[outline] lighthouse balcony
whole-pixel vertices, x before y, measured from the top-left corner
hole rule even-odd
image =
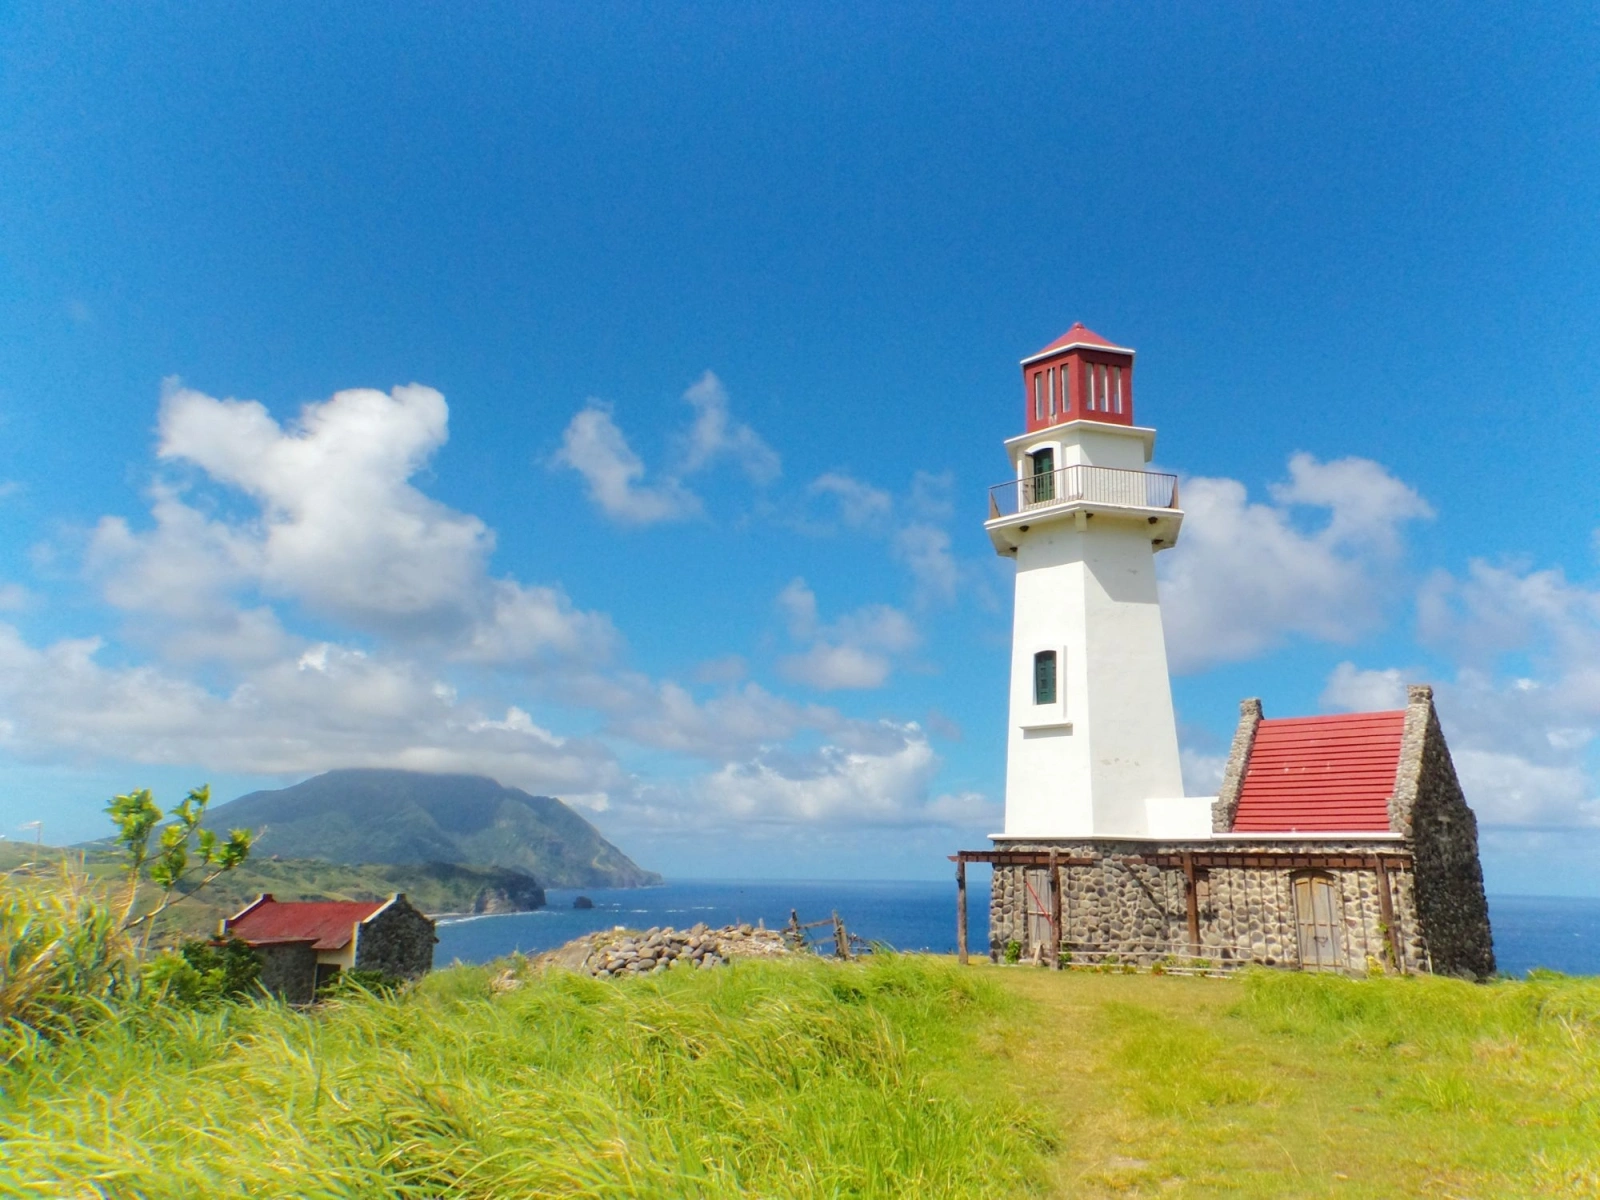
[[[1072,517],[1082,529],[1090,518],[1137,521],[1148,527],[1153,545],[1159,550],[1175,543],[1182,516],[1176,475],[1080,464],[1025,476],[989,488],[989,517],[985,525],[1000,554],[1012,554],[1017,544],[1017,534],[1026,532],[1034,524]]]

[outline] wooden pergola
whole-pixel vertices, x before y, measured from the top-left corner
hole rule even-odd
[[[1227,850],[1154,852],[1134,855],[1097,856],[1067,855],[1054,850],[973,850],[948,856],[956,865],[958,962],[968,964],[968,914],[966,870],[967,863],[1046,868],[1050,926],[1054,932],[1048,952],[1052,969],[1061,969],[1060,942],[1063,919],[1059,867],[1095,866],[1109,858],[1124,866],[1150,866],[1162,869],[1181,869],[1184,874],[1188,940],[1193,954],[1199,956],[1200,944],[1197,874],[1207,869],[1337,870],[1373,869],[1377,877],[1380,911],[1387,932],[1393,963],[1403,962],[1389,884],[1388,865],[1407,866],[1413,858],[1409,852],[1395,851],[1384,853],[1271,851],[1232,852]]]

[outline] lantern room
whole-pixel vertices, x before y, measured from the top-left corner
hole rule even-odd
[[[1132,377],[1134,350],[1114,345],[1078,322],[1049,346],[1022,361],[1025,388],[1026,430],[1030,432],[1074,420],[1091,420],[1124,425],[1133,425]]]

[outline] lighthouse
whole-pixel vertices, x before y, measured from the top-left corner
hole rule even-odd
[[[1208,837],[1211,831],[1210,798],[1185,799],[1155,569],[1155,554],[1175,546],[1183,523],[1176,476],[1149,471],[1156,431],[1135,422],[1134,353],[1077,324],[1049,345],[1022,361],[1025,431],[1005,442],[1013,477],[991,489],[987,531],[998,553],[1016,561],[1007,748],[1005,827],[996,840]]]
[[[1005,820],[992,848],[956,852],[958,956],[967,962],[967,866],[992,866],[987,937],[989,958],[1087,967],[1215,969],[1250,963],[1322,970],[1434,971],[1484,978],[1496,967],[1473,816],[1454,769],[1428,684],[1411,685],[1405,709],[1266,719],[1261,698],[1244,698],[1217,796],[1184,797],[1155,568],[1155,555],[1176,545],[1183,522],[1177,477],[1149,470],[1156,432],[1134,420],[1134,353],[1078,325],[1023,362],[1024,432],[1006,441],[1011,476],[990,490],[986,528],[997,552],[1015,562],[1015,603],[1008,707]]]

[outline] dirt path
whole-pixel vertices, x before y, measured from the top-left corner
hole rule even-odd
[[[1192,1019],[1219,1013],[1237,1000],[1237,986],[1229,981],[1091,975],[1022,969],[994,970],[994,976],[1031,1003],[1033,1019],[991,1032],[990,1049],[1012,1067],[1032,1111],[1050,1113],[1061,1131],[1063,1151],[1056,1161],[1056,1194],[1071,1197],[1183,1193],[1185,1182],[1181,1176],[1165,1175],[1148,1157],[1149,1123],[1129,1111],[1123,1102],[1121,1074],[1105,1062],[1101,1015],[1108,1006],[1134,1005],[1170,1011],[1175,1018]]]

